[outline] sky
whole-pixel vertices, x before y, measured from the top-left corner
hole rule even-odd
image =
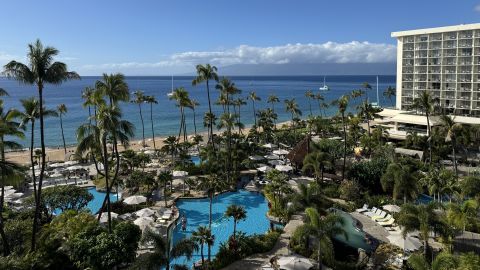
[[[57,60],[67,63],[70,69],[82,75],[99,75],[103,73],[121,72],[127,75],[168,75],[192,73],[196,64],[211,63],[219,67],[238,64],[337,63],[379,63],[395,61],[396,41],[389,35],[395,31],[480,22],[480,1],[414,0],[391,1],[379,0],[290,0],[173,0],[169,1],[153,0],[134,1],[124,0],[88,0],[76,1],[54,0],[43,1],[33,0],[3,1],[0,7],[0,66],[11,60],[25,61],[27,45],[38,38],[45,44],[53,46],[60,50]]]

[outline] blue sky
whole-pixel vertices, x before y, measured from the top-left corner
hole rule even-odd
[[[146,1],[110,0],[95,1],[91,0],[73,1],[56,0],[42,1],[27,1],[17,0],[2,2],[0,16],[0,61],[2,65],[12,59],[22,60],[26,51],[26,44],[39,38],[46,44],[56,46],[61,52],[60,59],[83,75],[97,75],[103,72],[122,72],[129,75],[165,75],[190,72],[196,63],[211,62],[218,66],[247,63],[254,63],[351,62],[383,62],[394,61],[395,40],[389,36],[392,31],[480,22],[480,1],[413,0],[392,1],[368,0],[330,1],[298,0],[294,1],[276,0],[204,0]]]

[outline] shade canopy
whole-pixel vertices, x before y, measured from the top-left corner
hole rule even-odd
[[[184,171],[173,171],[172,173],[173,177],[183,177],[188,176],[188,172]]]
[[[308,270],[313,268],[314,266],[310,260],[306,258],[298,256],[283,256],[285,257],[280,257],[277,262],[280,267],[280,269],[291,270]]]
[[[285,163],[283,161],[279,160],[269,160],[268,163],[270,165],[276,166],[277,165],[285,165]]]
[[[264,148],[266,148],[271,149],[277,147],[275,145],[271,143],[268,143],[261,146]]]
[[[155,211],[149,208],[146,208],[139,210],[134,213],[139,217],[147,217],[151,216],[155,214]]]
[[[401,208],[397,205],[396,205],[388,204],[390,205],[386,205],[382,206],[383,209],[392,213],[396,213],[400,212]]]
[[[265,158],[271,160],[277,160],[281,158],[277,155],[273,154],[269,155],[266,155]]]
[[[292,171],[293,169],[293,167],[288,165],[278,165],[274,168],[279,171],[284,172]]]
[[[260,161],[265,159],[264,157],[257,155],[253,155],[255,156],[249,156],[249,159],[253,161]]]
[[[256,169],[261,172],[267,172],[272,170],[274,168],[272,168],[268,166],[263,166]]]
[[[124,201],[124,203],[131,205],[134,205],[146,202],[147,198],[144,196],[138,195],[134,195],[136,196],[131,196],[126,198]]]
[[[290,152],[289,151],[282,149],[277,149],[279,150],[274,150],[272,153],[276,155],[286,155]]]
[[[135,220],[134,219],[134,224],[138,226],[143,230],[148,226],[152,224],[154,221],[154,219],[150,217],[140,217]]]

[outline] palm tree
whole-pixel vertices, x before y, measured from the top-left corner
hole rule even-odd
[[[125,80],[125,75],[118,73],[114,74],[103,74],[102,80],[97,80],[95,84],[96,87],[100,92],[103,96],[106,96],[111,106],[120,102],[128,102],[130,98],[129,90],[128,85]]]
[[[467,224],[474,224],[474,221],[477,216],[478,211],[479,207],[479,203],[474,199],[470,199],[458,204],[450,203],[447,207],[447,219],[451,221],[452,225],[453,223],[457,229],[460,229],[465,232]]]
[[[242,220],[246,219],[247,215],[246,216],[247,213],[244,207],[231,204],[233,205],[228,206],[227,211],[226,209],[225,216],[228,217],[232,217],[234,221],[233,234],[233,239],[235,243],[236,232],[236,228],[237,224],[240,220]]]
[[[298,106],[298,105],[294,98],[292,99],[287,99],[283,102],[285,102],[285,108],[287,113],[288,111],[291,115],[291,119],[294,131],[294,136],[296,139],[296,127],[294,119],[297,117],[302,115],[302,113]]]
[[[219,129],[224,128],[228,129],[227,130],[227,150],[226,171],[227,180],[228,184],[230,182],[231,162],[231,158],[232,132],[231,132],[235,124],[235,117],[233,114],[229,113],[225,113],[221,115],[220,121],[218,127]]]
[[[166,171],[159,173],[157,179],[158,177],[158,180],[163,187],[163,191],[164,203],[165,207],[167,207],[167,184],[172,182],[173,181],[173,177],[171,173]]]
[[[84,103],[81,105],[85,108],[86,107],[88,107],[89,117],[91,117],[91,106],[95,106],[95,102],[94,102],[93,98],[95,91],[95,89],[91,87],[86,87],[82,92],[82,98],[84,99]]]
[[[191,108],[193,112],[193,118],[194,128],[194,132],[195,136],[197,136],[197,132],[196,117],[196,107],[200,105],[200,104],[197,100],[193,99],[190,99],[190,104],[189,108]]]
[[[314,94],[312,98],[316,100],[317,100],[318,106],[319,106],[320,116],[322,115],[322,106],[321,101],[324,101],[324,98],[322,94],[318,93],[316,94]],[[325,116],[325,113],[324,114]]]
[[[309,170],[313,171],[317,182],[321,179],[323,180],[324,169],[332,165],[330,156],[328,153],[320,151],[316,151],[306,155],[304,159],[303,164],[302,170],[305,172]]]
[[[205,82],[206,84],[209,109],[209,115],[213,115],[211,107],[211,102],[209,86],[209,81],[211,80],[218,81],[217,68],[214,66],[209,65],[211,64],[202,65],[200,64],[196,66],[197,73],[197,77],[192,81],[192,85],[194,86],[200,83]],[[213,122],[210,122],[209,128],[210,130],[210,134],[208,142],[213,144]]]
[[[391,104],[392,102],[392,97],[396,96],[396,89],[394,87],[390,86],[388,86],[386,90],[383,92],[383,96],[389,99],[390,101]]]
[[[212,219],[212,212],[213,200],[214,198],[216,193],[221,191],[224,190],[226,186],[224,181],[218,177],[214,174],[213,174],[208,175],[208,176],[200,178],[200,182],[198,188],[202,189],[207,191],[210,203],[209,204],[209,229],[211,229]]]
[[[427,123],[427,135],[429,138],[428,142],[429,146],[429,156],[430,160],[429,161],[431,165],[432,161],[432,157],[431,136],[431,131],[430,117],[434,112],[436,104],[438,104],[438,99],[434,97],[430,91],[424,90],[426,91],[421,91],[418,97],[414,99],[413,103],[413,107],[419,110],[424,112],[426,117]]]
[[[181,87],[177,88],[173,91],[173,95],[169,98],[176,101],[176,106],[179,107],[180,111],[180,127],[178,136],[178,140],[180,140],[182,132],[183,132],[183,136],[184,142],[187,141],[186,125],[185,116],[185,108],[191,106],[191,103],[188,92],[185,88]]]
[[[382,175],[381,179],[381,183],[382,187],[385,191],[389,190],[393,190],[393,198],[396,199],[402,194],[404,203],[406,203],[408,198],[414,199],[417,195],[419,190],[419,182],[417,182],[418,176],[418,172],[414,166],[403,160],[400,162],[393,162],[388,165],[386,172]]]
[[[204,226],[199,226],[196,231],[193,232],[192,235],[193,240],[197,242],[200,246],[201,258],[203,268],[205,265],[204,255],[203,248],[204,245],[207,245],[208,249],[208,260],[210,263],[211,255],[211,246],[213,246],[215,240],[215,236],[212,234],[211,229],[208,228]]]
[[[240,131],[243,129],[243,125],[241,122],[241,106],[245,105],[247,104],[243,98],[237,98],[237,99],[233,101],[234,105],[234,106],[238,106],[237,120],[238,134],[239,134],[243,133]]]
[[[280,102],[279,98],[275,95],[269,95],[267,101],[267,103],[270,103],[272,107],[271,108],[273,113],[275,113],[275,103],[279,103]],[[274,121],[274,126],[276,131],[277,126],[276,128],[276,121]]]
[[[437,255],[430,265],[427,259],[423,256],[419,254],[413,254],[409,257],[407,262],[408,266],[414,270],[447,270],[458,269],[459,262],[457,258],[453,255],[449,253],[445,252],[441,252],[441,253]]]
[[[343,157],[342,178],[342,182],[345,178],[346,159],[347,147],[347,137],[346,124],[347,126],[345,115],[349,102],[349,96],[347,95],[343,95],[337,100],[332,103],[332,104],[337,105],[339,113],[341,114],[344,138],[344,152]]]
[[[157,269],[164,267],[168,270],[172,267],[177,270],[180,265],[170,265],[170,261],[179,257],[184,256],[188,259],[192,259],[193,253],[197,250],[197,246],[194,240],[189,238],[182,239],[173,244],[172,244],[168,235],[166,240],[162,235],[147,228],[143,234],[141,241],[142,244],[149,244],[153,246],[153,250],[140,256],[139,263],[141,268],[150,269]]]
[[[130,101],[133,103],[138,105],[140,118],[142,126],[142,147],[145,147],[145,133],[144,122],[142,112],[142,106],[141,106],[145,101],[144,91],[138,90],[133,93],[135,98],[132,100]]]
[[[11,61],[4,66],[4,73],[8,78],[12,78],[22,83],[37,86],[40,112],[40,128],[41,158],[41,166],[37,194],[37,198],[35,204],[35,211],[32,232],[32,239],[31,250],[35,251],[36,234],[38,227],[37,225],[40,218],[41,196],[42,187],[46,163],[45,140],[44,135],[43,100],[43,91],[46,84],[51,84],[58,85],[68,80],[81,78],[77,73],[68,71],[67,65],[61,62],[55,62],[54,58],[60,51],[50,46],[44,47],[39,39],[34,43],[28,45],[29,50],[27,56],[28,64],[24,64],[16,61]]]
[[[156,150],[155,134],[154,130],[153,111],[153,104],[158,104],[158,102],[155,97],[156,96],[150,95],[152,96],[145,96],[144,99],[146,103],[150,104],[150,114],[151,128],[153,143],[154,149],[156,152],[157,148]]]
[[[253,91],[249,93],[248,98],[248,99],[252,101],[252,105],[254,118],[255,129],[257,129],[257,120],[256,116],[255,101],[261,101],[261,98],[257,96],[255,92]]]
[[[367,82],[363,82],[365,83],[362,83],[362,87],[364,90],[365,98],[365,102],[368,103],[368,91],[372,89],[371,85]]]
[[[451,142],[452,148],[452,158],[455,174],[458,179],[458,170],[457,166],[456,153],[457,139],[460,135],[460,133],[462,129],[462,124],[460,123],[455,123],[454,119],[451,117],[447,115],[442,115],[440,118],[440,128],[445,135],[445,142]]]
[[[310,116],[314,115],[312,113],[312,111],[311,100],[315,98],[315,95],[312,90],[308,90],[305,92],[305,96],[307,99],[309,104],[309,108]]]
[[[317,242],[317,260],[318,264],[317,268],[322,269],[321,256],[322,258],[322,249],[329,248],[329,253],[333,253],[333,246],[332,239],[337,235],[343,235],[348,239],[348,235],[342,226],[344,225],[345,221],[341,216],[334,214],[329,214],[322,218],[315,208],[310,207],[305,210],[307,217],[307,221],[305,225],[302,225],[310,235],[315,235]]]
[[[61,131],[63,144],[64,148],[65,156],[67,153],[67,152],[65,140],[63,126],[63,120],[62,115],[66,114],[68,110],[65,104],[61,104],[57,106],[57,111],[59,116],[60,122]]]

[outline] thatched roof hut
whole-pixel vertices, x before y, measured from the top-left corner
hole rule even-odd
[[[309,136],[307,136],[295,146],[286,157],[291,161],[291,163],[298,167],[302,167],[303,161],[305,157],[309,152],[310,145],[310,141],[311,141]]]

